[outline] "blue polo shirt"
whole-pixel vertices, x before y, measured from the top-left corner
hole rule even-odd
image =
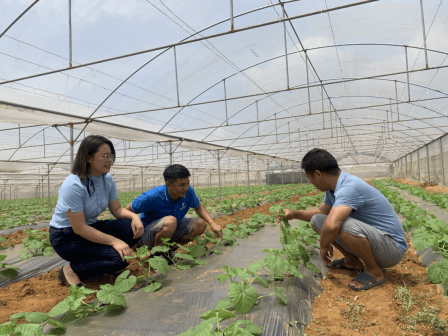
[[[177,219],[177,223],[180,223],[190,208],[197,208],[200,204],[200,202],[194,191],[194,189],[190,186],[185,196],[178,199],[176,202],[171,199],[168,193],[166,185],[162,185],[145,192],[133,201],[131,205],[134,213],[141,213],[141,219],[144,226],[154,221],[166,216],[173,216]]]
[[[341,171],[336,187],[335,191],[330,190],[326,191],[325,197],[323,201],[325,204],[333,207],[340,206],[347,206],[353,209],[349,217],[359,220],[389,234],[395,241],[398,247],[405,251],[408,247],[406,241],[404,229],[393,208],[382,193],[361,179],[345,172]]]

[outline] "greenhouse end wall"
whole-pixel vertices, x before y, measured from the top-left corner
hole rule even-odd
[[[406,178],[421,182],[430,182],[441,185],[446,185],[448,175],[448,171],[445,166],[448,161],[448,136],[443,136],[420,148],[406,155],[394,162],[394,177],[401,178]]]

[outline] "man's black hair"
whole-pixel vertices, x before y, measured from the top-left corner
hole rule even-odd
[[[301,165],[302,169],[308,174],[313,174],[317,170],[323,173],[326,173],[332,175],[336,175],[340,170],[340,169],[336,160],[329,152],[323,149],[315,148],[310,151],[303,157]]]
[[[182,165],[178,164],[174,164],[169,166],[164,170],[163,174],[165,182],[169,182],[173,185],[180,177],[180,179],[187,178],[191,176],[189,170],[185,167]]]

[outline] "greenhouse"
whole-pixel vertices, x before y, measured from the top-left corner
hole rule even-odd
[[[154,0],[102,1],[0,0],[0,243],[4,247],[0,253],[0,335],[196,335],[399,335],[448,335],[448,168],[448,61],[448,5],[441,0],[265,0]],[[67,263],[51,248],[48,231],[66,180],[75,167],[80,145],[93,134],[110,139],[115,153],[110,171],[123,209],[146,192],[165,185],[164,170],[177,163],[189,169],[189,183],[206,211],[222,229],[222,238],[211,227],[175,253],[181,262],[170,267],[152,265],[156,251],[133,249],[127,271],[86,282],[91,289],[60,286],[55,278]],[[330,152],[343,172],[358,177],[385,196],[406,232],[408,249],[402,262],[393,267],[384,267],[386,284],[356,293],[346,286],[356,274],[351,269],[327,267],[321,257],[316,227],[297,218],[289,221],[286,209],[301,212],[329,201],[304,168],[304,156],[316,147]],[[101,213],[100,221],[118,218],[111,208]],[[186,217],[204,218],[191,207]],[[292,239],[300,257],[291,259]],[[238,286],[244,289],[237,298],[230,293]],[[23,302],[25,309],[9,302]]]

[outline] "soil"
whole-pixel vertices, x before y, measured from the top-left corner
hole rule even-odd
[[[447,187],[433,183],[424,182],[424,183],[419,182],[409,179],[403,179],[397,178],[393,180],[403,184],[407,184],[412,186],[421,188],[427,191],[427,192],[435,194],[440,193],[448,193],[448,187]]]
[[[10,234],[2,235],[8,240],[0,243],[0,245],[6,248],[11,246],[12,243],[14,245],[21,244],[23,240],[29,236],[24,230],[19,230]],[[40,228],[42,229],[37,229],[40,231],[49,233],[49,228]],[[1,250],[0,253],[1,255]]]
[[[385,335],[389,336],[448,335],[448,330],[438,330],[418,325],[413,330],[411,325],[399,320],[407,316],[400,301],[395,298],[397,289],[404,287],[412,291],[416,304],[411,307],[408,312],[410,316],[415,315],[425,307],[441,308],[437,316],[441,319],[448,320],[448,304],[436,285],[430,283],[426,275],[427,269],[418,259],[412,245],[408,242],[410,248],[401,262],[396,266],[385,271],[387,282],[382,285],[366,291],[354,291],[347,287],[351,280],[356,276],[356,272],[345,270],[331,270],[327,277],[322,280],[323,291],[313,302],[313,320],[305,330],[307,336],[324,335]],[[68,293],[68,287],[61,286],[56,280],[58,269],[43,275],[15,283],[0,289],[0,324],[6,322],[11,315],[18,312],[31,311],[48,312],[55,305],[66,297]],[[262,214],[270,214],[269,209],[273,204],[265,205],[238,211],[230,216],[219,217],[214,220],[224,228],[230,223],[236,223],[236,217],[243,219],[249,218],[258,211]],[[93,279],[89,279],[88,284],[95,289],[99,289],[99,284],[112,283],[116,280],[113,276],[104,276]],[[142,270],[136,260],[132,260],[128,268],[132,274],[138,276],[142,274]],[[365,312],[358,314],[348,311],[349,306],[346,302],[364,305]],[[293,202],[299,200],[302,196],[297,196],[288,200]],[[335,258],[342,258],[339,252],[335,250]],[[315,191],[303,196],[315,195],[319,191]],[[88,299],[94,300],[96,295],[91,295]],[[352,322],[351,317],[359,318]]]
[[[411,323],[402,320],[407,316],[415,316],[426,307],[440,308],[438,319],[448,320],[448,302],[435,284],[430,283],[426,275],[427,269],[417,256],[414,248],[408,239],[409,249],[400,263],[394,267],[385,270],[386,282],[380,285],[365,291],[354,291],[347,286],[358,273],[354,271],[337,269],[332,269],[321,283],[323,291],[313,302],[313,320],[307,327],[305,331],[307,336],[323,335],[327,336],[344,335],[363,335],[412,336],[429,335],[440,336],[448,334],[448,328],[439,330],[423,324],[418,324],[414,327]],[[396,297],[398,288],[405,288],[411,291],[413,295],[413,304],[406,315],[403,305]],[[357,314],[355,310],[356,306],[351,309],[347,303],[363,306],[364,312]],[[343,257],[339,251],[335,250],[335,260]]]

